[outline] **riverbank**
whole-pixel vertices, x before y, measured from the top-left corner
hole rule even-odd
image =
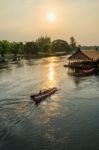
[[[17,55],[15,56],[11,55],[7,55],[4,57],[0,57],[0,63],[4,63],[16,61],[20,61],[22,59],[36,59],[50,57],[54,57],[54,56],[58,57],[62,56],[66,56],[69,54],[62,52],[61,53],[59,52],[57,53],[53,53],[47,54],[49,53],[42,53],[44,54],[41,53],[37,55],[30,55],[32,54],[28,55]]]

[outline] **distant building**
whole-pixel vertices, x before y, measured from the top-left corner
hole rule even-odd
[[[67,59],[70,61],[71,61],[75,62],[74,61],[78,62],[81,61],[79,62],[84,61],[95,61],[99,60],[99,51],[97,50],[81,50],[79,49]]]

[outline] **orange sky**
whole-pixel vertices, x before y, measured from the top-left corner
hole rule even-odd
[[[63,39],[69,42],[70,36],[74,36],[78,44],[89,45],[99,45],[99,0],[0,0],[0,40],[4,40],[4,39],[12,41],[29,41],[34,40],[39,37],[42,36],[46,36],[44,35],[50,36],[53,40],[58,38]],[[55,14],[55,18],[52,22],[48,20],[47,16],[49,12],[53,12]]]

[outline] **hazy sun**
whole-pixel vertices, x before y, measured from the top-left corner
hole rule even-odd
[[[53,12],[48,12],[47,17],[48,21],[51,22],[55,21],[56,17],[56,14]]]

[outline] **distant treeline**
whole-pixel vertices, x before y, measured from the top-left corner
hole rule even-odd
[[[79,47],[83,50],[93,50],[91,49],[96,50],[94,49],[99,50],[99,46],[81,46]]]
[[[70,45],[67,41],[59,39],[52,41],[51,42],[51,38],[46,36],[47,37],[41,37],[34,41],[24,42],[26,43],[20,42],[10,42],[6,40],[4,40],[0,41],[0,58],[2,58],[2,59],[8,56],[15,58],[19,56],[37,56],[48,55],[52,55],[58,53],[63,53],[61,52],[67,53],[67,54],[71,52],[75,49],[77,48],[76,45],[76,43],[74,37],[71,37],[70,40]]]
[[[99,45],[98,47],[96,46],[92,47],[94,46],[78,46],[76,44],[75,38],[73,37],[70,38],[70,43],[67,42],[67,41],[60,39],[56,39],[58,40],[51,41],[51,38],[46,36],[44,38],[43,36],[34,41],[24,42],[26,43],[20,42],[10,42],[6,40],[4,40],[0,41],[0,61],[2,61],[6,58],[10,58],[14,60],[18,58],[19,57],[23,57],[23,56],[27,57],[40,56],[49,56],[49,55],[51,56],[56,54],[60,54],[59,55],[63,53],[64,54],[68,54],[72,52],[77,50],[78,48],[79,47],[82,49],[94,49],[99,48]]]

